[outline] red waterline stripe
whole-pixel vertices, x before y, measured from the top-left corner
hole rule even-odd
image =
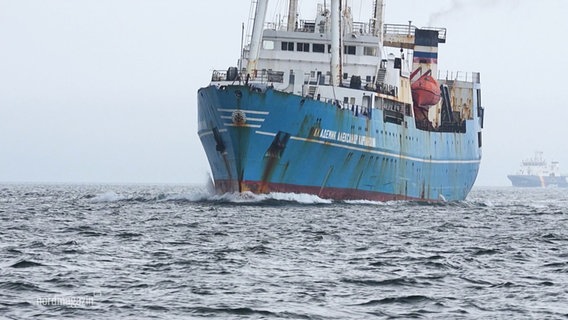
[[[265,183],[257,181],[244,181],[240,183],[241,188],[239,191],[239,183],[235,180],[217,180],[215,183],[216,191],[222,193],[232,193],[245,191],[249,191],[256,194],[264,194],[274,192],[305,194],[309,194],[316,195],[323,199],[346,200],[367,200],[384,202],[388,201],[399,200],[428,201],[436,201],[438,200],[425,199],[410,197],[379,192],[366,191],[354,189],[342,188],[324,188],[313,186],[306,186],[276,183]]]

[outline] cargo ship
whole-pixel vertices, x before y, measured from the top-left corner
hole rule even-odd
[[[214,188],[217,193],[304,193],[335,200],[360,199],[382,201],[398,200],[449,201],[465,199],[476,180],[482,156],[482,134],[484,110],[481,104],[480,73],[442,72],[438,70],[438,47],[446,42],[447,29],[430,27],[421,28],[408,24],[384,24],[384,1],[377,0],[369,10],[369,21],[356,22],[344,1],[336,0],[320,2],[311,20],[300,19],[297,0],[289,0],[287,15],[274,15],[283,18],[279,21],[266,22],[268,0],[253,0],[251,4],[251,25],[243,35],[240,56],[235,66],[213,71],[210,84],[198,90],[198,133],[209,162]]]
[[[531,158],[526,159],[521,162],[521,166],[518,172],[515,174],[508,175],[508,177],[514,187],[533,187],[537,188],[554,187],[568,187],[567,176],[560,174],[559,163],[556,161],[551,161],[550,164],[543,158],[543,152],[535,152],[535,155]]]

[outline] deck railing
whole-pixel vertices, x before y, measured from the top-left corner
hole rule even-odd
[[[245,71],[239,72],[235,69],[230,69],[226,70],[213,70],[211,81],[213,82],[232,81],[247,81]],[[254,81],[265,83],[284,83],[284,72],[279,71],[265,70],[254,70]]]
[[[476,72],[451,71],[448,71],[438,70],[438,74],[437,76],[439,80],[452,81],[458,81],[476,83],[480,83],[480,73]]]
[[[296,32],[317,33],[325,33],[329,31],[329,26],[324,24],[320,25],[316,24],[316,20],[299,20],[294,28]],[[351,32],[356,34],[365,35],[372,35],[371,23],[362,22],[358,22],[354,21],[352,24],[352,28]],[[287,30],[288,24],[284,21],[277,22],[265,22],[265,29],[274,30],[280,30],[282,31]]]
[[[415,30],[419,28],[410,24],[384,24],[384,35],[400,35],[415,36]],[[446,28],[430,27],[424,27],[419,29],[438,31],[438,39],[440,43],[445,43],[447,30]]]
[[[250,80],[259,83],[268,84],[285,83],[285,73],[281,71],[265,70],[255,70],[253,75],[247,78],[246,72],[243,68],[242,72],[238,72],[237,68],[230,68],[227,70],[213,70],[211,81],[214,82],[224,82],[228,81],[233,82],[240,82],[249,83]],[[379,93],[391,96],[398,97],[399,90],[398,86],[379,83],[373,86],[373,82],[366,81],[366,79],[360,79],[358,84],[351,85],[351,79],[342,79],[341,87],[347,87],[355,89],[375,91]],[[315,72],[306,72],[302,74],[295,74],[292,72],[289,76],[302,77],[304,85],[318,86],[321,85],[331,85],[331,79],[329,74],[319,74]]]

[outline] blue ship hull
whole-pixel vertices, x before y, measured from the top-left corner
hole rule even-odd
[[[567,176],[549,176],[527,175],[508,175],[508,177],[512,183],[513,187],[531,187],[535,188],[556,187],[560,187],[564,188],[568,187],[568,181],[566,180]]]
[[[448,201],[465,199],[473,185],[478,173],[481,156],[479,118],[464,121],[465,133],[417,130],[414,118],[407,116],[399,123],[385,121],[385,110],[372,109],[370,114],[363,115],[355,111],[339,108],[329,103],[267,88],[262,90],[240,85],[217,86],[213,85],[198,90],[198,133],[209,161],[216,190],[221,193],[250,191],[256,193],[283,192],[307,193],[333,199],[404,200]]]

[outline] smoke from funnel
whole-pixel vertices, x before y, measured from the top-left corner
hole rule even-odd
[[[427,26],[434,26],[435,23],[438,23],[442,20],[452,15],[461,13],[466,12],[473,9],[481,9],[493,7],[503,4],[508,6],[512,9],[516,7],[520,0],[452,0],[448,9],[447,9],[432,13],[429,18]]]

